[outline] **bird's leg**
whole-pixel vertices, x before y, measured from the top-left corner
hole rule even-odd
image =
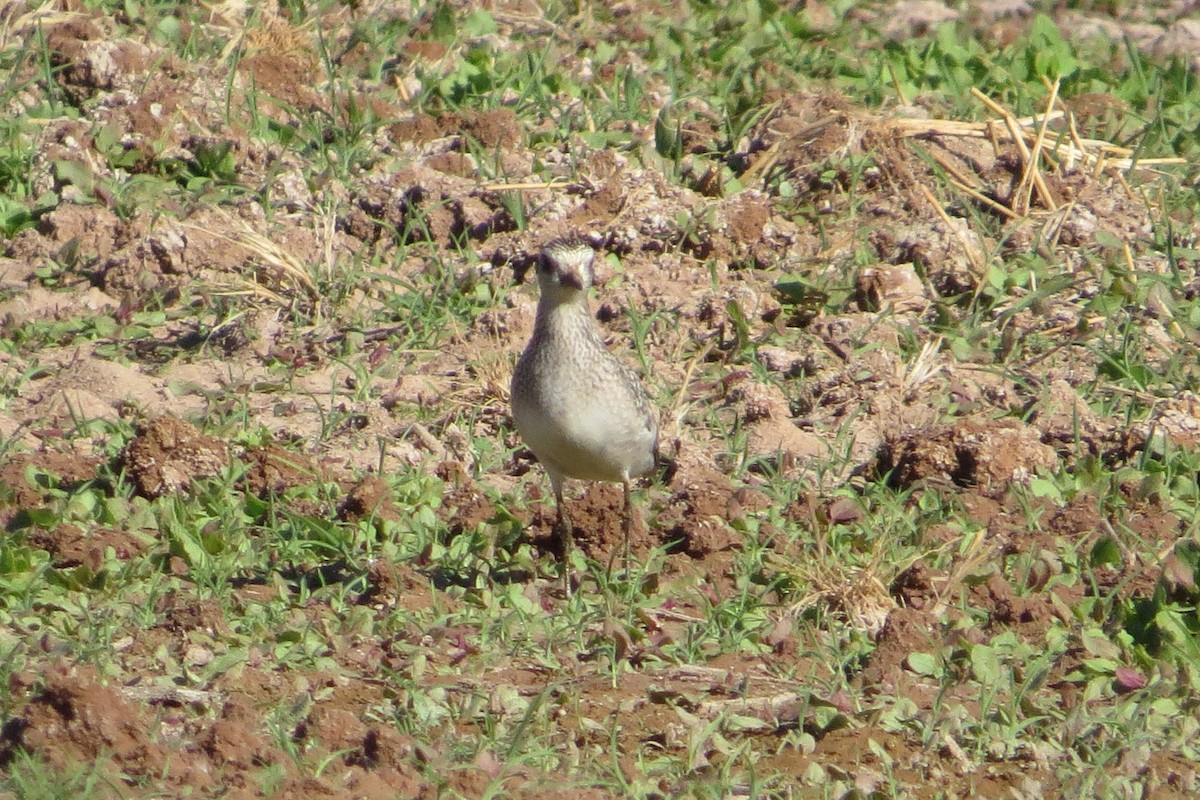
[[[630,482],[627,478],[623,479],[624,507],[622,518],[623,548],[623,568],[627,577],[631,570],[631,549],[630,544],[632,535],[633,523],[632,513],[633,509]],[[613,547],[608,560],[607,572],[611,580],[617,555],[617,549]]]
[[[625,536],[625,572],[629,572],[632,563],[631,562],[629,551],[629,542],[634,536],[634,495],[629,485],[629,480],[627,476],[625,480],[625,518],[623,524]]]
[[[631,571],[631,540],[633,528],[633,509],[630,480],[627,478],[623,480],[624,498],[623,525],[624,553],[624,568],[627,574]]]
[[[563,495],[563,482],[561,478],[552,480],[556,503],[556,514],[555,531],[562,547],[561,564],[563,585],[565,593],[570,594],[570,559],[574,546],[572,529]]]

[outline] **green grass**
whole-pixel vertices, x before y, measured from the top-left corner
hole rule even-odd
[[[226,360],[225,342],[273,314],[275,337],[219,389],[204,388],[198,427],[234,446],[229,467],[173,496],[139,498],[119,456],[144,408],[110,420],[60,416],[37,434],[50,452],[91,449],[103,462],[94,475],[69,478],[35,467],[0,484],[0,717],[25,718],[51,663],[92,667],[107,686],[250,693],[257,718],[241,723],[267,755],[243,771],[221,766],[209,797],[242,781],[269,798],[304,776],[337,784],[352,765],[370,762],[360,738],[337,750],[317,733],[321,708],[347,708],[368,727],[385,729],[384,764],[448,797],[587,790],[632,797],[964,796],[989,769],[1012,780],[1032,765],[1048,796],[1148,796],[1196,777],[1200,662],[1199,463],[1186,437],[1199,384],[1195,165],[1131,178],[1131,205],[1148,210],[1149,234],[1096,233],[1080,245],[1009,247],[1018,230],[957,192],[917,143],[898,146],[941,204],[983,241],[983,270],[911,315],[867,306],[855,277],[880,261],[874,208],[897,195],[888,154],[876,149],[747,173],[772,133],[764,121],[800,92],[836,93],[864,116],[917,102],[938,119],[986,119],[972,86],[1021,116],[1043,111],[1051,78],[1066,102],[1100,92],[1115,102],[1080,131],[1150,156],[1196,156],[1200,85],[1182,60],[1153,60],[1126,42],[1072,42],[1043,14],[1003,46],[959,22],[913,40],[887,41],[868,24],[819,22],[773,3],[650,5],[625,18],[597,6],[550,3],[538,22],[435,2],[361,16],[333,2],[281,4],[312,59],[312,102],[275,97],[240,71],[257,52],[250,37],[225,52],[231,31],[176,3],[92,3],[124,36],[151,43],[185,75],[204,68],[212,105],[172,121],[189,127],[186,147],[128,136],[94,95],[68,86],[41,27],[12,32],[0,57],[0,100],[25,112],[0,125],[0,229],[9,257],[58,210],[105,206],[127,230],[148,230],[218,209],[283,247],[299,228],[330,244],[331,257],[288,273],[272,250],[171,276],[108,312],[67,311],[0,320],[0,411],[19,414],[71,350],[156,373]],[[493,242],[541,234],[551,203],[493,183],[533,179],[571,184],[562,197],[592,196],[599,154],[652,176],[654,221],[614,214],[610,293],[642,287],[633,265],[661,256],[708,281],[715,322],[701,324],[684,296],[671,308],[630,305],[611,326],[661,408],[680,411],[679,437],[769,504],[762,511],[718,523],[733,532],[736,548],[697,563],[665,541],[624,575],[572,553],[582,587],[568,599],[555,594],[557,567],[524,535],[541,469],[517,476],[518,444],[504,410],[504,358],[489,327],[531,294],[487,261]],[[854,446],[860,420],[890,431],[909,405],[921,405],[929,428],[981,418],[1040,424],[1053,382],[1068,380],[1104,434],[1080,413],[1055,469],[1003,492],[945,482],[899,487]],[[168,793],[180,787],[105,752],[96,766],[62,770],[34,748],[0,749],[0,790],[22,798]],[[779,390],[793,413],[830,443],[830,455],[796,467],[750,449],[750,426],[724,382],[740,370]],[[709,252],[723,225],[721,201],[750,189],[816,243],[802,260],[775,251]],[[520,135],[496,148],[449,128],[431,144],[391,142],[389,114],[471,115],[501,109],[515,113]],[[32,258],[35,284],[65,299],[103,281],[101,259],[75,238]],[[940,612],[888,669],[883,619],[917,566],[933,578],[923,601]],[[435,147],[471,156],[479,168],[455,197],[426,191],[388,194],[389,177],[422,165]],[[307,465],[355,452],[358,467],[312,472],[275,493],[255,494],[246,478],[256,452],[274,443]],[[225,712],[217,700],[147,710],[187,721],[182,740],[151,724],[144,743],[178,757]],[[454,462],[495,513],[458,531],[443,499],[461,482],[437,461]],[[349,519],[340,503],[369,465],[399,512]],[[946,367],[891,412],[871,406],[926,357]],[[79,149],[41,161],[41,122],[78,123]],[[496,230],[480,241],[454,218],[467,194],[496,212]],[[127,534],[133,552],[111,545],[81,559],[53,549],[72,529],[91,542]],[[638,493],[648,527],[668,517],[672,491],[656,486]],[[746,287],[781,304],[779,316],[765,323],[729,287]],[[295,171],[315,206],[288,209],[279,177]],[[800,353],[799,376],[771,371],[767,346]],[[0,457],[35,460],[19,428],[0,444]],[[219,266],[258,286],[253,293],[213,282]],[[362,243],[344,234],[357,214],[379,235]],[[311,437],[287,439],[290,419],[317,417]],[[995,585],[1008,586],[1017,618],[1001,620]],[[908,258],[924,286],[945,264]],[[864,742],[855,756],[835,749],[847,730]],[[974,395],[956,384],[980,373],[992,380]],[[991,524],[970,509],[986,499],[998,509]],[[198,608],[220,622],[190,624],[183,613]],[[885,681],[863,686],[862,674],[882,663]],[[861,3],[831,3],[835,20]],[[422,396],[411,381],[441,381]]]

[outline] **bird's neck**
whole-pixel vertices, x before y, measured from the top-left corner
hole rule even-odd
[[[553,293],[544,294],[537,308],[535,329],[545,334],[550,334],[578,329],[593,330],[593,326],[587,294],[582,291],[565,292],[560,290]]]

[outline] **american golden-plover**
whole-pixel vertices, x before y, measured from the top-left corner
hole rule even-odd
[[[652,470],[657,461],[658,423],[638,374],[606,348],[590,312],[588,290],[592,286],[595,251],[585,239],[573,236],[553,240],[542,248],[536,265],[540,292],[533,334],[517,363],[511,383],[512,414],[522,439],[546,469],[557,501],[555,530],[563,545],[564,583],[568,583],[566,566],[573,548],[573,533],[562,494],[565,478],[622,483],[624,491],[623,533],[626,559],[633,522],[631,480]]]

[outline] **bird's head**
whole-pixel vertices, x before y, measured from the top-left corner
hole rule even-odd
[[[596,252],[586,239],[576,236],[569,236],[552,240],[542,247],[537,264],[537,273],[542,293],[570,291],[584,292],[594,284],[593,263]]]

